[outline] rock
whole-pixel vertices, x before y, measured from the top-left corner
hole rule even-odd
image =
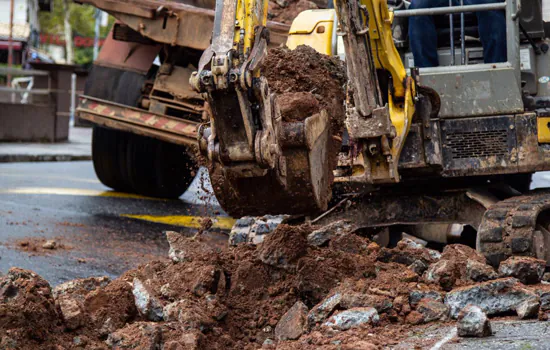
[[[475,260],[468,260],[466,267],[466,277],[471,280],[475,282],[484,282],[490,280],[498,279],[498,275],[492,266],[480,262]]]
[[[415,310],[411,310],[413,311],[409,312],[405,319],[405,323],[406,322],[413,325],[418,325],[423,323],[423,315],[419,312]]]
[[[107,286],[111,281],[109,277],[104,276],[100,277],[92,277],[72,280],[64,283],[57,286],[53,289],[53,295],[55,299],[63,295],[69,295],[73,297],[78,296],[85,296],[90,292],[103,287]]]
[[[278,225],[285,222],[290,217],[287,215],[280,215],[274,216],[270,215],[266,215],[262,217],[254,217],[246,216],[239,219],[234,224],[229,236],[229,246],[235,246],[242,243],[260,244],[264,241],[265,235],[274,231]]]
[[[300,301],[298,301],[284,314],[277,324],[275,328],[275,336],[277,340],[295,340],[299,338],[305,330],[307,318],[308,310],[307,306]]]
[[[57,242],[54,240],[47,240],[42,246],[43,249],[53,250],[57,249]]]
[[[457,279],[456,272],[457,267],[454,261],[442,259],[430,265],[423,275],[423,278],[426,283],[437,284],[441,286],[444,290],[448,291],[452,289]]]
[[[414,290],[409,293],[409,302],[412,307],[416,307],[418,303],[419,303],[421,299],[429,299],[434,300],[439,302],[443,302],[443,297],[442,293],[436,291],[428,290]]]
[[[170,247],[169,250],[169,256],[172,261],[177,262],[189,261],[202,258],[210,259],[216,254],[216,250],[211,247],[207,244],[201,241],[200,237],[187,237],[182,234],[172,231],[166,231],[165,234]]]
[[[61,314],[66,326],[69,330],[73,330],[78,328],[85,324],[86,318],[81,302],[69,296],[63,296],[58,299],[58,304],[60,308]]]
[[[420,243],[425,241],[413,239],[412,236],[410,237],[405,237],[400,240],[397,244],[397,246],[402,246],[399,248],[403,249],[405,248],[416,249],[421,249],[425,248],[425,244]]]
[[[52,295],[51,288],[47,281],[42,278],[32,271],[18,268],[10,268],[7,274],[0,279],[0,334],[11,333],[15,331],[19,332],[25,336],[37,340],[45,340],[53,329],[56,323],[61,321],[60,315],[58,314],[54,299]]]
[[[343,293],[341,299],[340,306],[345,309],[348,309],[360,307],[374,307],[378,313],[388,312],[393,306],[391,298],[386,296],[368,294],[360,293]]]
[[[368,323],[377,324],[379,321],[379,317],[377,312],[375,308],[369,307],[364,308],[354,308],[347,310],[341,312],[337,314],[330,317],[330,319],[323,325],[337,330],[347,330],[351,328],[357,327],[363,324]]]
[[[401,296],[397,296],[393,301],[393,309],[397,312],[399,313],[400,312],[404,309],[405,305],[409,306],[409,299],[407,296],[399,295]]]
[[[160,348],[161,336],[161,332],[158,324],[150,322],[136,322],[126,326],[109,335],[105,343],[111,347],[117,349],[149,349],[154,350]]]
[[[275,342],[271,339],[270,338],[266,338],[262,344],[262,347],[265,348],[269,348],[273,346],[273,347],[275,346]]]
[[[500,263],[499,270],[500,276],[506,276],[515,277],[525,284],[535,284],[540,282],[544,274],[546,264],[546,260],[537,259],[532,257],[518,256],[513,256]]]
[[[486,314],[479,307],[470,304],[463,308],[458,315],[457,330],[458,335],[462,337],[486,337],[492,335],[491,326]]]
[[[342,299],[342,293],[335,293],[326,298],[314,307],[310,311],[307,316],[308,327],[313,327],[317,323],[324,321],[336,308],[340,303]]]
[[[441,259],[444,259],[458,261],[466,263],[467,261],[472,260],[477,261],[481,263],[486,263],[485,257],[480,253],[474,249],[465,245],[459,244],[453,244],[445,246],[441,255]]]
[[[133,283],[133,287],[132,292],[134,296],[135,302],[136,307],[139,313],[151,321],[161,321],[163,318],[163,306],[161,302],[155,297],[152,294],[140,280],[134,277]]]
[[[548,273],[544,273],[542,279],[543,283],[544,282],[550,283],[550,272],[546,272]]]
[[[422,315],[422,323],[427,323],[439,320],[444,320],[448,317],[449,311],[449,307],[441,302],[431,299],[424,298],[420,300],[416,307],[416,311]]]
[[[445,302],[451,309],[450,313],[453,318],[458,317],[458,313],[469,304],[476,305],[489,315],[514,311],[517,305],[527,300],[539,298],[536,294],[522,287],[515,278],[504,278],[480,283],[476,285],[458,288],[451,291],[446,295]]]
[[[529,299],[522,302],[516,306],[516,312],[519,318],[521,319],[525,319],[536,318],[538,315],[540,304],[539,300],[535,299]]]
[[[205,343],[205,337],[199,330],[187,330],[183,329],[176,323],[166,323],[161,326],[161,339],[163,344],[160,349],[165,350],[197,350],[204,349]]]
[[[381,249],[378,255],[377,260],[388,263],[389,262],[393,262],[409,266],[413,265],[413,271],[419,266],[420,267],[427,266],[439,260],[441,255],[439,252],[426,248],[422,245],[417,243],[410,239],[405,238],[398,242],[396,247],[392,249],[384,248]]]
[[[540,309],[543,311],[550,311],[550,290],[539,290],[537,292],[540,298]]]
[[[214,265],[207,265],[205,266],[201,266],[197,272],[197,277],[193,283],[192,291],[196,295],[200,297],[208,293],[211,294],[215,294],[217,290],[221,274],[220,268]]]
[[[370,242],[367,238],[359,236],[355,234],[351,233],[346,233],[344,234],[338,235],[330,240],[329,245],[330,249],[343,252],[345,253],[354,254],[368,255],[368,246]]]
[[[407,267],[420,276],[428,269],[429,265],[428,265],[424,262],[420,260],[417,260]]]
[[[321,228],[310,233],[307,237],[308,244],[315,246],[321,246],[325,245],[333,238],[339,235],[346,233],[350,233],[354,231],[357,227],[353,224],[346,220],[340,220],[329,224]]]
[[[258,253],[259,259],[265,264],[276,267],[286,269],[296,269],[296,261],[307,253],[307,240],[305,236],[308,232],[306,228],[300,227],[290,226],[286,224],[280,224],[272,234],[268,235],[264,241],[260,246]]]
[[[179,322],[184,330],[190,330],[197,329],[201,331],[209,329],[214,325],[214,321],[209,312],[195,301],[186,299],[183,299],[166,305],[163,309],[163,319],[168,322]]]

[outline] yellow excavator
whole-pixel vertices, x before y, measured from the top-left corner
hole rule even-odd
[[[377,232],[393,227],[414,229],[415,235],[445,244],[458,236],[473,243],[494,266],[510,255],[531,255],[550,261],[550,195],[543,191],[528,192],[532,172],[550,169],[550,87],[549,21],[543,15],[550,5],[546,0],[523,1],[521,5],[515,0],[477,5],[465,5],[426,9],[409,9],[407,0],[389,3],[385,0],[334,1],[334,10],[308,10],[298,15],[290,28],[286,43],[291,49],[303,44],[325,54],[345,58],[347,70],[345,127],[336,168],[331,167],[330,111],[323,110],[299,121],[286,121],[282,118],[277,94],[272,93],[262,68],[272,38],[267,20],[267,1],[245,0],[216,0],[211,43],[203,52],[188,83],[207,103],[202,120],[143,112],[150,104],[145,104],[129,113],[119,106],[83,95],[79,109],[81,117],[104,127],[128,131],[174,143],[197,146],[208,165],[215,194],[225,211],[232,215],[290,214],[315,216],[314,223],[348,218],[358,227]],[[438,32],[439,67],[417,69],[408,46],[407,21],[410,16],[434,16]],[[502,11],[506,17],[507,62],[483,64],[483,49],[478,38],[475,12]],[[149,22],[134,21],[131,26],[144,37],[154,40],[163,39]],[[164,4],[158,11],[165,24],[182,16]],[[178,46],[176,34],[170,45]]]

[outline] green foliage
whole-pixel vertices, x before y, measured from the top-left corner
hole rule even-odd
[[[70,22],[74,35],[93,38],[95,34],[95,7],[88,5],[80,5],[69,0]],[[51,12],[39,12],[39,19],[42,33],[57,35],[63,35],[64,31],[64,11],[63,0],[54,0],[53,8]],[[93,58],[93,48],[75,48],[74,57],[75,64],[81,64],[86,65],[91,63]],[[105,39],[115,19],[110,15],[108,26],[100,28],[100,37]]]
[[[69,0],[70,19],[69,20],[75,35],[79,35],[87,37],[94,37],[94,32],[95,20],[94,16],[95,8],[89,5],[79,5]],[[39,19],[42,32],[50,34],[63,34],[64,11],[63,4],[63,0],[54,0],[54,3],[52,12],[39,12]],[[106,37],[114,20],[113,16],[109,16],[109,26],[100,28],[100,37]]]

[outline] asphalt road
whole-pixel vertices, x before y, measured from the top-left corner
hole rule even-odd
[[[156,258],[167,256],[168,246],[162,231],[174,230],[190,235],[195,233],[201,217],[207,216],[215,218],[215,228],[207,236],[215,245],[226,246],[226,232],[231,228],[233,221],[222,212],[214,196],[209,193],[209,184],[206,172],[200,172],[188,191],[178,200],[161,200],[113,192],[97,181],[91,161],[73,162],[0,163],[0,273],[5,273],[12,265],[34,270],[54,285],[75,278],[104,275],[115,277],[128,269]],[[550,173],[539,173],[534,176],[533,187],[547,187],[550,183]],[[61,248],[54,250],[46,250],[41,247],[46,239],[54,239]],[[205,183],[206,192],[201,188],[200,183]]]
[[[168,246],[162,231],[173,230],[188,234],[194,234],[202,216],[216,217],[214,229],[207,236],[214,245],[225,246],[227,237],[223,230],[231,227],[233,222],[220,210],[214,196],[203,191],[198,180],[205,173],[199,173],[188,191],[178,200],[161,200],[113,192],[97,181],[91,161],[79,162],[52,162],[0,164],[0,272],[5,273],[12,266],[33,270],[45,278],[53,285],[72,279],[93,276],[103,276],[116,277],[128,269],[156,258],[167,256]],[[53,250],[42,249],[44,240],[54,239],[60,248]]]

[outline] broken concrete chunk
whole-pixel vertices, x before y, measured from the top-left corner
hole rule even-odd
[[[464,337],[486,337],[492,335],[491,325],[487,316],[480,307],[470,304],[463,308],[458,315],[457,330],[459,336]]]
[[[346,220],[340,220],[329,224],[319,229],[314,231],[308,235],[307,239],[309,244],[315,246],[322,246],[328,243],[333,237],[346,233],[350,233],[354,231],[357,227],[353,224]]]
[[[523,284],[535,284],[541,281],[545,270],[546,262],[545,260],[537,259],[533,257],[519,256],[513,256],[500,263],[499,270],[500,276],[508,276],[518,278]]]
[[[522,302],[516,306],[516,312],[519,318],[522,319],[527,319],[536,318],[538,315],[540,304],[539,300],[535,299],[529,299]]]
[[[477,282],[483,282],[494,279],[498,278],[498,275],[492,266],[480,262],[475,260],[468,260],[466,267],[466,277],[470,280]]]
[[[420,243],[421,240],[417,241],[412,239],[408,237],[404,237],[406,238],[402,238],[397,244],[397,247],[400,249],[410,248],[411,249],[421,249],[425,248],[425,244]]]
[[[460,244],[451,244],[446,246],[445,247],[441,255],[441,259],[445,259],[454,260],[458,261],[465,262],[469,260],[474,260],[482,263],[486,263],[485,257],[480,253],[474,249],[468,246]]]
[[[202,308],[195,302],[191,300],[183,299],[166,305],[163,310],[163,319],[168,322],[178,322],[186,330],[198,329],[202,331],[211,328],[214,323],[214,321],[209,312]]]
[[[254,217],[246,216],[239,219],[234,224],[229,236],[229,246],[235,246],[242,243],[247,243],[258,244],[262,243],[266,235],[274,231],[278,225],[285,222],[290,217],[287,215],[280,215],[274,216],[270,215],[266,215],[262,217]]]
[[[305,329],[306,325],[306,320],[308,312],[308,309],[306,305],[300,301],[298,301],[284,314],[277,324],[275,328],[275,337],[279,340],[293,340],[297,339],[301,336]]]
[[[54,240],[47,240],[42,246],[42,248],[50,250],[54,250],[57,249],[57,242]]]
[[[308,314],[307,318],[308,326],[313,327],[317,323],[324,321],[335,309],[339,305],[342,300],[342,294],[336,293],[326,298],[321,302],[311,309],[311,310]]]
[[[550,311],[550,290],[539,290],[537,292],[540,298],[540,309],[543,311]]]
[[[441,302],[431,299],[426,298],[421,300],[416,307],[416,311],[422,315],[422,323],[427,323],[439,320],[443,320],[447,319],[449,312],[449,307]]]
[[[434,300],[439,302],[443,302],[443,297],[442,293],[436,291],[428,290],[427,291],[423,290],[414,290],[409,293],[409,300],[410,304],[412,307],[416,307],[418,303],[419,303],[421,299],[429,299]]]
[[[84,296],[90,292],[99,288],[107,286],[111,282],[110,278],[105,276],[101,277],[92,277],[74,280],[66,282],[57,286],[52,290],[54,298],[57,298],[62,295],[67,295],[76,296],[74,295]]]
[[[337,314],[330,317],[330,318],[324,325],[331,328],[338,330],[347,330],[351,328],[357,327],[363,324],[368,323],[377,324],[379,321],[379,317],[377,312],[375,308],[369,307],[364,308],[354,308],[347,310],[341,312]]]
[[[141,315],[152,321],[161,321],[163,318],[163,307],[161,302],[156,298],[152,294],[140,280],[134,277],[133,283],[133,287],[132,292],[134,296],[136,308],[137,308]]]
[[[83,308],[82,304],[76,299],[69,296],[63,296],[58,299],[58,303],[64,322],[66,326],[69,330],[73,330],[78,328],[84,325],[86,321],[86,317]]]
[[[177,262],[192,261],[190,260],[205,257],[210,257],[215,254],[215,250],[207,244],[201,241],[200,237],[187,237],[180,233],[173,231],[165,231],[166,237],[170,247],[169,250],[169,256],[172,261]]]
[[[130,324],[109,335],[106,341],[107,345],[115,349],[159,349],[161,340],[161,332],[158,324],[149,322],[135,322],[137,323]]]
[[[391,298],[386,296],[368,294],[360,293],[344,293],[341,300],[340,304],[341,308],[348,309],[360,307],[374,307],[378,313],[388,312],[393,306]]]
[[[456,318],[461,310],[469,304],[476,305],[489,315],[507,312],[513,312],[518,304],[530,299],[539,299],[536,294],[526,289],[514,278],[504,278],[481,283],[476,285],[458,288],[451,291],[446,295],[445,302],[450,308],[450,313],[453,318]]]
[[[420,276],[428,269],[429,265],[428,265],[424,262],[420,260],[417,260],[407,267]]]
[[[442,259],[430,265],[423,275],[424,282],[440,285],[443,289],[447,291],[452,289],[457,279],[456,272],[457,267],[454,261],[449,260],[445,259]]]

